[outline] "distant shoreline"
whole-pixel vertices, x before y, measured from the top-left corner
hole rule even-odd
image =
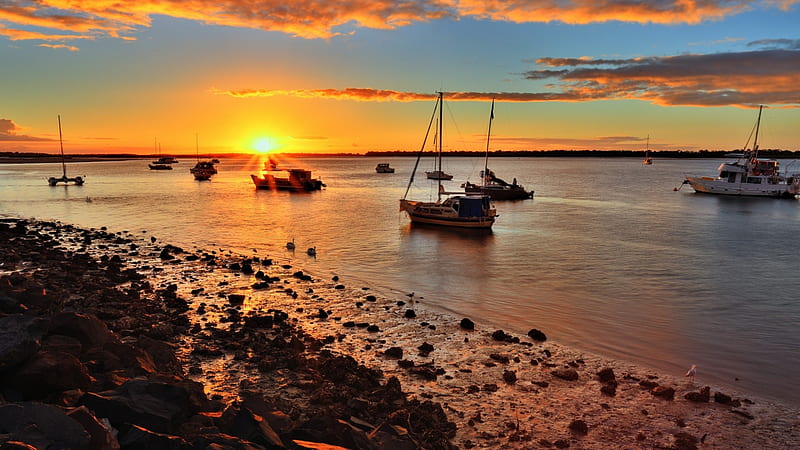
[[[641,158],[645,151],[617,150],[556,150],[510,151],[497,150],[490,152],[493,158],[512,157],[518,158],[537,157],[590,157],[613,158]],[[361,158],[390,157],[417,157],[419,151],[370,151],[365,153],[286,153],[277,155],[299,158],[322,158],[345,157]],[[0,152],[0,164],[43,163],[61,163],[61,157],[57,154],[9,152]],[[733,157],[737,154],[741,154],[741,150],[717,151],[702,150],[698,151],[651,151],[650,156],[656,158],[714,158]],[[153,159],[154,155],[120,154],[74,154],[65,156],[66,163],[82,162],[98,162]],[[759,149],[759,157],[766,158],[791,159],[800,157],[800,151]],[[209,154],[199,155],[201,159],[218,158],[251,158],[255,156],[270,156],[245,153],[227,153],[225,154]],[[448,151],[442,153],[449,157],[482,157],[484,152],[468,151]],[[170,156],[180,159],[197,159],[198,155],[174,154]]]

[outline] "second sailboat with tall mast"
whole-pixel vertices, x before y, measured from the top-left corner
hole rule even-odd
[[[478,185],[468,182],[464,183],[463,187],[467,193],[476,193],[488,195],[494,200],[516,200],[533,198],[534,190],[527,191],[523,185],[518,184],[515,177],[511,184],[497,177],[493,171],[488,168],[489,150],[492,122],[494,118],[494,108],[495,100],[492,98],[492,103],[487,134],[486,149],[484,161],[484,169],[480,173],[482,180],[482,184]]]
[[[79,186],[83,185],[85,181],[84,178],[79,176],[75,177],[67,177],[65,160],[65,156],[63,146],[63,140],[62,135],[60,115],[58,115],[59,140],[60,144],[60,150],[62,170],[62,177],[48,177],[48,184],[51,186],[55,186],[59,183],[64,183],[66,186],[72,183]]]
[[[491,228],[497,216],[495,207],[488,195],[474,195],[465,193],[445,192],[440,177],[438,181],[437,201],[415,201],[406,199],[410,189],[432,125],[438,110],[437,155],[438,167],[441,167],[442,145],[443,93],[439,92],[438,98],[421,148],[404,195],[400,202],[400,210],[406,212],[412,223],[417,223],[453,227],[487,229]],[[442,200],[443,195],[446,199]]]

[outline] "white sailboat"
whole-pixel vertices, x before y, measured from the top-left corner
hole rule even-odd
[[[747,196],[785,198],[795,198],[800,192],[800,173],[780,174],[778,160],[758,159],[758,137],[763,106],[760,106],[755,129],[755,135],[752,149],[748,151],[746,142],[742,155],[737,161],[721,164],[718,169],[719,173],[717,177],[697,176],[687,176],[683,183],[690,184],[696,192],[721,195]]]
[[[488,195],[472,195],[465,193],[445,192],[441,182],[441,178],[438,178],[437,202],[415,201],[406,199],[411,186],[437,110],[439,115],[437,138],[438,136],[437,157],[438,167],[441,168],[442,144],[443,94],[440,91],[432,117],[405,193],[400,202],[400,210],[406,212],[412,223],[417,223],[453,227],[486,229],[491,228],[497,216],[495,207]]]
[[[59,183],[62,182],[67,185],[73,183],[78,186],[83,185],[85,181],[84,178],[79,176],[70,178],[71,177],[67,177],[66,170],[65,157],[63,147],[63,143],[61,125],[60,115],[58,115],[59,138],[60,144],[60,149],[62,168],[62,177],[48,177],[48,184],[51,186],[55,186]]]
[[[493,171],[488,168],[489,150],[489,145],[491,133],[491,127],[494,116],[494,100],[493,98],[490,114],[484,163],[484,170],[480,173],[482,180],[482,184],[478,185],[468,182],[462,185],[466,192],[472,194],[472,193],[489,195],[494,200],[517,200],[533,198],[534,191],[527,191],[523,185],[518,184],[515,178],[509,183],[497,177]]]

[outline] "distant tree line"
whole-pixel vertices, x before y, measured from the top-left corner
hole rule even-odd
[[[498,150],[490,153],[493,158],[498,157],[640,157],[645,153],[641,150],[634,151],[628,150],[540,150],[506,151]],[[671,158],[720,158],[733,153],[741,153],[743,150],[732,150],[726,151],[722,150],[712,151],[706,149],[697,151],[669,150],[655,151],[651,150],[650,155],[654,157]],[[800,151],[761,149],[758,157],[769,158],[800,158]],[[416,156],[419,152],[397,151],[382,151],[378,152],[367,152],[364,156],[400,157],[409,156]],[[468,151],[444,151],[443,155],[450,157],[471,157],[482,156],[484,152]]]

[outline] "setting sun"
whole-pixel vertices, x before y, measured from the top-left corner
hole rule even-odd
[[[268,153],[273,150],[277,148],[275,141],[272,139],[267,137],[263,137],[257,139],[254,144],[254,148],[257,152],[262,153]]]

